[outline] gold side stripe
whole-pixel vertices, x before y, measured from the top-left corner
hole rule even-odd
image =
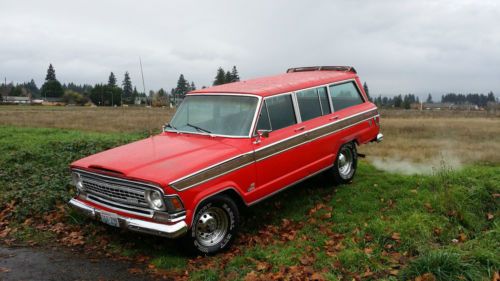
[[[351,117],[334,122],[290,138],[270,145],[249,153],[243,154],[229,160],[200,171],[171,183],[170,185],[177,191],[182,191],[203,183],[248,165],[254,162],[260,161],[298,146],[349,127],[370,118],[378,115],[377,109],[374,109]]]

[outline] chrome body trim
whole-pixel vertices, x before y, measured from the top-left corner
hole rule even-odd
[[[142,208],[134,206],[126,205],[121,204],[113,201],[109,201],[105,199],[97,197],[93,198],[95,196],[92,194],[83,194],[80,196],[84,196],[86,200],[99,205],[103,205],[105,207],[113,210],[131,214],[151,218],[153,217],[154,211],[150,209]],[[132,210],[135,209],[136,211]],[[115,206],[112,205],[117,205]]]
[[[183,220],[170,225],[158,223],[132,218],[125,217],[117,215],[118,222],[120,227],[133,231],[138,232],[160,236],[170,238],[175,238],[180,236],[186,233],[188,229],[186,222],[184,221],[185,217],[183,217]],[[107,213],[88,205],[81,201],[77,199],[73,198],[67,203],[77,210],[86,215],[94,219],[99,219],[101,214],[102,213]]]

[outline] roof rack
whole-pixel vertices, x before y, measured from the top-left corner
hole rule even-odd
[[[312,66],[310,67],[304,67],[290,68],[285,72],[289,73],[296,72],[315,71],[341,71],[357,73],[353,66]]]

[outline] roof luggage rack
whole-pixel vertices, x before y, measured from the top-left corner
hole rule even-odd
[[[290,68],[285,72],[289,73],[296,72],[315,71],[341,71],[357,73],[353,66],[312,66],[310,67],[304,67]]]

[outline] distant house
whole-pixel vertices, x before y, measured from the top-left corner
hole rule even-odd
[[[65,105],[66,103],[62,97],[58,98],[59,97],[44,97],[43,100],[43,105]]]
[[[20,104],[29,104],[31,103],[31,99],[30,97],[14,96],[3,96],[3,100],[2,101],[3,103]]]

